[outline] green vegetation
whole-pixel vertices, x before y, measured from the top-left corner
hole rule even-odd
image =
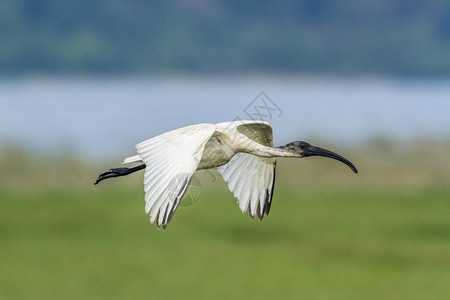
[[[382,191],[371,189],[278,190],[270,217],[261,222],[240,214],[230,193],[206,191],[200,202],[191,208],[180,208],[166,231],[158,230],[149,223],[143,211],[142,192],[134,188],[120,188],[106,185],[98,188],[89,187],[85,190],[48,190],[37,192],[2,192],[0,197],[1,243],[0,295],[1,299],[43,299],[54,298],[77,299],[132,299],[216,298],[220,299],[239,298],[262,299],[284,298],[357,299],[447,299],[450,295],[450,221],[448,217],[450,189],[441,187],[427,187],[414,192],[391,189]]]
[[[353,74],[450,75],[450,2],[445,0],[416,1],[402,0],[359,1],[353,0],[245,1],[234,0],[176,1],[66,0],[3,0],[0,5],[0,72],[4,74],[20,74],[37,72],[100,73],[134,73],[191,71],[198,72],[258,72],[262,71],[289,72],[328,72]]]
[[[143,210],[143,194],[138,173],[121,180],[106,181],[97,187],[92,185],[94,178],[105,167],[85,168],[76,159],[32,157],[12,147],[0,153],[0,166],[3,170],[0,182],[0,299],[49,299],[53,298],[76,299],[172,299],[176,298],[215,299],[243,298],[256,299],[292,298],[322,299],[448,299],[450,295],[450,201],[448,149],[443,144],[417,164],[415,148],[398,157],[393,149],[384,161],[372,153],[369,157],[356,153],[349,156],[361,170],[357,177],[340,164],[318,159],[290,162],[280,161],[273,206],[270,215],[260,222],[240,213],[232,195],[221,181],[211,182],[210,177],[199,172],[198,176],[203,184],[203,193],[199,202],[193,206],[179,209],[165,232],[150,224]],[[14,166],[21,167],[22,173],[13,173]],[[54,170],[46,174],[37,170]]]

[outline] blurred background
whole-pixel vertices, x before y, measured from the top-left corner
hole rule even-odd
[[[449,299],[450,292],[450,0],[415,1],[396,0],[364,1],[347,0],[253,1],[187,0],[179,1],[103,0],[2,0],[0,8],[0,299],[43,298],[89,299],[134,298],[268,298],[361,299]],[[195,123],[215,123],[241,119],[265,120],[272,124],[276,146],[302,139],[342,154],[355,164],[361,173],[355,175],[337,162],[318,158],[279,161],[272,213],[262,223],[241,214],[233,196],[217,172],[197,172],[202,195],[195,205],[180,207],[166,231],[156,229],[145,216],[141,173],[93,186],[96,176],[135,153],[134,144],[166,131]]]

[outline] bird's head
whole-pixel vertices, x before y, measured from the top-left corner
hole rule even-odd
[[[350,161],[343,157],[331,151],[318,147],[312,145],[306,142],[302,141],[295,141],[279,148],[284,150],[295,154],[301,157],[317,156],[321,156],[331,158],[339,161],[349,166],[356,175],[358,172],[356,168]]]

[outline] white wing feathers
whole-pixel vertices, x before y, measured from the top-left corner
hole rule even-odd
[[[150,222],[158,221],[156,226],[165,228],[171,219],[187,189],[193,174],[196,170],[201,159],[205,145],[210,138],[215,133],[216,126],[212,124],[199,124],[181,128],[173,131],[168,132],[138,144],[136,147],[139,157],[130,157],[126,162],[141,160],[146,164],[144,179],[145,200],[146,204],[145,207],[146,213],[150,213]]]
[[[245,153],[238,153],[227,163],[217,169],[227,183],[229,188],[238,199],[238,204],[243,213],[248,210],[251,219],[256,215],[260,220],[269,213],[273,194],[275,176],[276,158],[264,158]],[[268,123],[256,121],[253,122],[247,121],[233,123],[236,130],[251,140],[260,144],[273,147],[273,136],[272,129]]]
[[[182,199],[190,183],[193,173],[197,170],[203,154],[205,146],[213,134],[217,131],[227,134],[241,134],[247,137],[251,142],[273,147],[273,138],[272,129],[268,123],[257,121],[237,121],[217,124],[201,124],[189,126],[168,132],[143,142],[136,146],[138,155],[126,158],[124,163],[143,161],[146,166],[144,178],[145,202],[145,211],[150,214],[150,222],[153,223],[156,219],[156,226],[166,228]],[[260,220],[269,213],[272,199],[275,177],[276,159],[260,157],[245,153],[236,153],[228,163],[218,168],[219,172],[228,184],[229,188],[238,199],[238,204],[243,213],[248,210],[251,219],[256,215]]]
[[[228,184],[229,189],[233,192],[234,196],[238,198],[238,204],[243,213],[248,210],[251,219],[256,215],[260,220],[269,213],[272,199],[274,184],[276,160],[273,158],[263,158],[244,153],[238,153],[226,164],[218,168],[218,170]]]

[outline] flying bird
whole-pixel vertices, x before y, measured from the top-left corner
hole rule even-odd
[[[105,179],[127,175],[144,169],[145,210],[150,216],[150,222],[165,229],[172,218],[184,195],[196,170],[217,168],[219,172],[227,183],[230,190],[238,200],[239,206],[243,213],[248,212],[251,218],[258,217],[261,221],[263,216],[269,214],[274,190],[276,162],[277,157],[299,158],[313,156],[322,156],[338,160],[350,167],[354,174],[358,173],[356,167],[347,159],[331,151],[311,145],[303,141],[297,141],[275,148],[273,141],[273,132],[269,123],[261,121],[252,121],[227,122],[216,124],[200,124],[188,126],[164,133],[136,145],[137,155],[125,158],[123,164],[144,162],[136,167],[126,168],[113,168],[99,175],[96,184]]]

